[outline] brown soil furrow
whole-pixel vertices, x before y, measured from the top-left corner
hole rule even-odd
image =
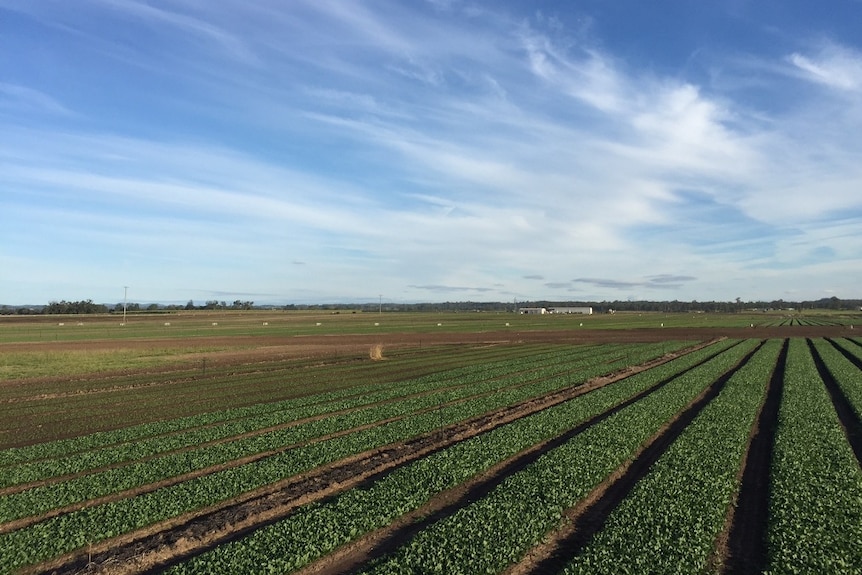
[[[557,391],[401,442],[356,455],[287,479],[205,509],[198,510],[146,528],[104,541],[25,570],[26,573],[76,573],[91,567],[95,572],[114,573],[141,573],[183,557],[190,556],[289,515],[298,506],[323,499],[360,484],[369,478],[484,432],[560,403],[629,375],[668,361],[683,353],[701,348],[713,342],[706,342],[625,370],[613,377],[600,377],[578,386]]]
[[[453,514],[473,502],[484,497],[509,477],[535,462],[545,454],[564,444],[582,432],[659,389],[681,374],[677,374],[651,386],[603,412],[581,423],[560,435],[530,447],[499,463],[471,479],[434,497],[421,507],[399,518],[389,526],[372,532],[341,548],[294,574],[297,575],[335,575],[355,572],[369,562],[384,556],[408,541],[424,528]],[[619,373],[612,381],[618,381],[634,373]],[[680,373],[694,369],[695,365]]]
[[[168,385],[172,385],[174,381],[162,381],[160,382],[149,382],[137,384],[110,386],[105,388],[82,389],[65,392],[60,392],[44,393],[36,395],[0,399],[0,404],[8,404],[29,403],[41,401],[102,394],[107,394],[122,391],[131,391],[144,388],[157,387],[162,387]]]
[[[202,348],[229,349],[268,348],[270,356],[274,347],[282,351],[281,356],[294,358],[333,357],[334,353],[356,352],[359,356],[366,353],[369,345],[380,344],[392,349],[412,348],[429,345],[544,343],[656,342],[674,340],[702,340],[720,337],[737,338],[835,337],[853,337],[857,332],[848,326],[759,326],[753,327],[682,327],[615,329],[504,330],[481,332],[405,333],[310,335],[260,336],[197,336],[183,340],[186,347],[191,342]],[[177,347],[177,337],[124,339],[120,343],[117,339],[62,341],[19,342],[3,343],[6,352],[34,351],[61,351],[135,349],[163,349]],[[247,355],[257,353],[252,349]]]
[[[522,560],[505,571],[505,575],[519,575],[557,572],[581,551],[595,534],[600,531],[609,515],[629,493],[637,482],[647,474],[650,468],[667,450],[676,439],[708,403],[718,395],[729,379],[757,351],[755,350],[745,356],[742,360],[713,382],[700,394],[673,418],[667,422],[634,453],[631,458],[616,470],[577,505],[566,511],[564,521],[557,530],[546,535],[544,541],[532,549]]]
[[[717,539],[714,553],[709,562],[716,572],[720,566],[725,575],[752,573],[760,573],[765,568],[770,474],[773,448],[783,387],[783,381],[789,341],[785,340],[770,379],[765,399],[758,414],[743,461],[738,479],[739,489],[729,509],[724,529]]]

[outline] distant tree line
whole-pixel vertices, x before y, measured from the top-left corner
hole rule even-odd
[[[553,301],[545,300],[498,302],[387,303],[382,301],[357,304],[299,304],[255,306],[253,301],[236,300],[229,304],[225,301],[209,300],[198,306],[190,299],[185,305],[177,304],[167,305],[149,304],[145,307],[138,303],[126,302],[126,312],[137,313],[160,313],[184,310],[238,310],[269,309],[341,312],[388,312],[411,311],[438,312],[513,312],[522,307],[593,307],[594,313],[627,312],[664,312],[668,313],[691,312],[729,313],[747,311],[826,309],[830,310],[861,311],[862,299],[843,299],[831,297],[810,301],[788,301],[782,300],[743,302],[739,297],[732,301],[637,301],[621,300],[596,302],[586,301]],[[94,303],[91,299],[79,301],[53,301],[44,306],[0,306],[0,315],[121,313],[125,304],[121,302],[112,306]]]
[[[580,301],[529,300],[508,302],[475,302],[471,301],[427,303],[396,303],[378,302],[359,304],[291,304],[280,308],[288,310],[353,311],[369,312],[388,311],[464,312],[511,312],[523,307],[592,307],[595,313],[608,313],[612,311],[639,312],[717,312],[724,313],[748,311],[824,309],[859,311],[862,304],[862,299],[841,299],[834,297],[811,301],[803,301],[793,302],[781,300],[743,302],[740,297],[732,301],[652,301],[648,300]]]
[[[87,314],[106,313],[108,309],[107,305],[95,303],[90,299],[79,301],[51,301],[43,310],[43,314]]]

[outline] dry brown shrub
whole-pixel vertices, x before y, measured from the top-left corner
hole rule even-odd
[[[370,349],[369,353],[370,359],[375,360],[380,360],[384,359],[383,356],[383,344],[374,344]]]

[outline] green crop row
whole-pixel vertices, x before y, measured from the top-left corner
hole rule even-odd
[[[862,372],[859,368],[832,345],[823,339],[816,339],[812,342],[821,358],[849,403],[857,418],[862,419]]]
[[[738,487],[739,472],[751,432],[782,344],[782,340],[769,340],[748,362],[735,372],[719,395],[709,403],[651,468],[649,472],[610,515],[599,533],[563,571],[564,575],[614,573],[703,573],[717,537],[723,527],[729,506]]]
[[[210,474],[131,498],[104,504],[54,517],[19,530],[0,535],[0,547],[7,551],[0,560],[0,570],[46,559],[65,552],[187,512],[205,507],[350,455],[416,436],[564,386],[574,385],[615,368],[611,364],[602,364],[541,381],[534,385],[510,388],[463,403],[452,405],[353,433],[287,450],[248,464]],[[620,358],[619,365],[626,365],[626,358]]]
[[[303,506],[286,519],[260,529],[240,540],[225,544],[169,570],[172,575],[187,575],[219,572],[240,574],[266,571],[285,573],[302,567],[365,533],[385,526],[402,515],[417,509],[435,495],[446,489],[450,489],[527,448],[566,432],[641,392],[688,369],[732,343],[728,342],[683,357],[591,392],[452,446],[394,471],[369,486],[350,490],[330,501]]]
[[[785,375],[783,394],[774,449],[771,482],[770,515],[768,530],[768,573],[775,575],[802,573],[862,573],[862,471],[854,457],[804,339],[791,339]]]
[[[654,392],[585,430],[563,445],[545,454],[533,464],[508,478],[487,496],[423,530],[408,543],[380,561],[376,561],[364,572],[379,574],[410,573],[496,573],[517,561],[548,532],[559,525],[564,512],[582,499],[634,454],[641,445],[718,377],[729,370],[755,348],[756,341],[745,341],[692,370],[681,375]]]
[[[837,345],[854,357],[859,360],[862,360],[862,342],[857,338],[842,338],[834,340]]]

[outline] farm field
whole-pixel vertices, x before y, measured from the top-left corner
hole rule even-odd
[[[330,314],[253,312],[166,318],[134,317],[119,327],[114,317],[0,319],[0,573],[860,573],[862,568],[862,337],[856,336],[858,316],[819,316],[620,314],[612,316],[542,317],[507,314]]]

